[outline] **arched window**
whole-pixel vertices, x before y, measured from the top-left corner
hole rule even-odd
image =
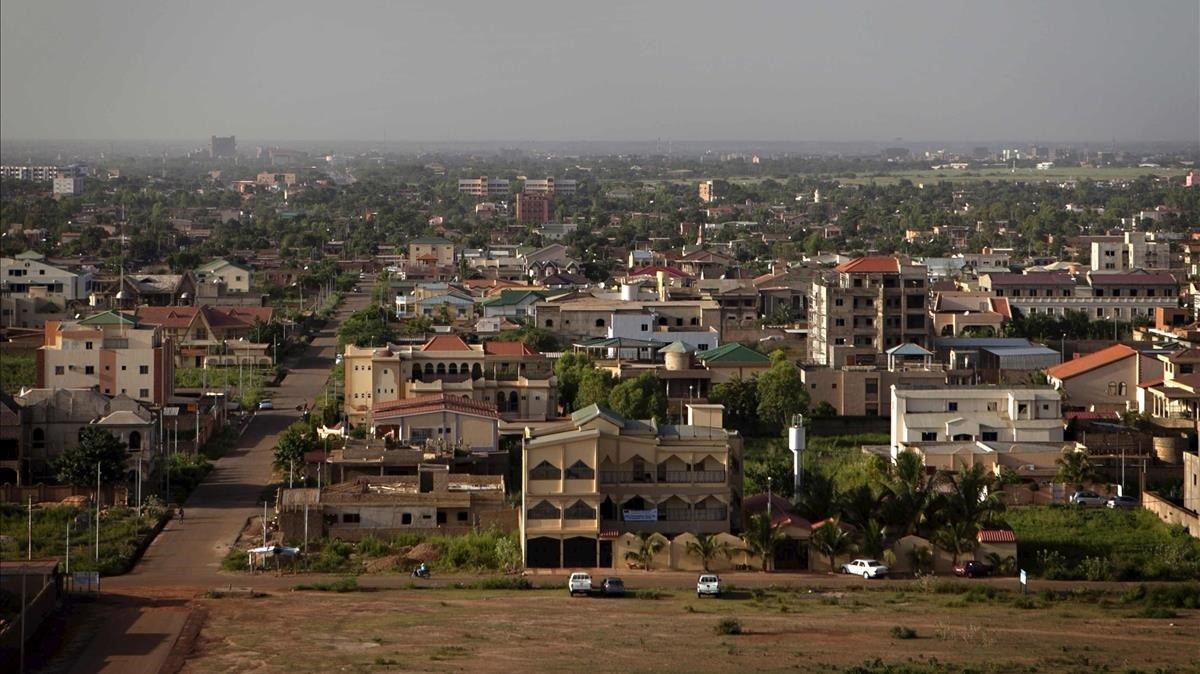
[[[509,394],[509,405],[510,411],[518,411],[519,407],[519,402],[518,393],[515,391],[511,391]]]
[[[561,471],[555,466],[547,461],[541,461],[538,465],[533,468],[530,473],[530,479],[541,480],[557,480],[561,478]]]
[[[1118,385],[1118,396],[1125,396],[1127,391],[1127,387],[1125,382],[1120,382]]]
[[[459,372],[463,374],[467,374],[469,370],[469,366],[468,363],[462,363],[459,367]]]
[[[533,520],[558,519],[561,513],[559,509],[548,501],[543,500],[527,511],[527,518]]]
[[[128,445],[128,449],[132,451],[141,449],[141,433],[135,430],[129,434]]]
[[[582,520],[595,519],[596,515],[596,509],[584,502],[580,500],[565,509],[564,514],[565,519]]]
[[[424,374],[434,374],[434,369],[432,363],[425,363],[424,368]]]
[[[448,374],[454,375],[458,373],[458,364],[453,362],[449,364]]]
[[[482,369],[479,363],[475,363],[471,369],[473,379],[479,379],[482,375]]]
[[[565,475],[566,479],[580,479],[587,480],[594,479],[595,473],[593,469],[581,460],[578,460],[567,468]]]
[[[442,375],[446,373],[446,368],[445,363],[438,362],[436,366],[436,374]]]
[[[1107,393],[1109,396],[1113,396],[1117,395],[1117,384],[1114,380],[1107,383]]]
[[[606,326],[606,323],[604,319],[600,318],[595,320],[595,327],[599,327],[601,328]]]
[[[418,364],[414,364],[412,368],[412,378],[415,380],[420,380],[422,373],[421,366]]]
[[[497,411],[501,413],[506,412],[505,396],[503,392],[497,392],[496,397],[496,405]]]

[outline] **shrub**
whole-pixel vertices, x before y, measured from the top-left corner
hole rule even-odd
[[[1177,618],[1179,614],[1175,610],[1159,606],[1146,606],[1138,612],[1134,614],[1134,617],[1154,619],[1170,619]]]
[[[474,584],[473,589],[490,590],[529,590],[534,588],[533,584],[528,578],[522,577],[497,577],[493,578],[486,578]]]
[[[895,639],[904,639],[904,640],[917,638],[917,634],[915,630],[908,627],[898,625],[892,627],[890,631],[891,637]]]
[[[736,618],[726,617],[719,620],[713,631],[719,635],[739,635],[743,633],[742,627]]]
[[[357,550],[360,555],[373,558],[385,556],[391,552],[391,547],[388,543],[373,536],[367,536],[360,541],[357,546]]]
[[[297,591],[314,591],[343,593],[357,591],[360,589],[354,577],[344,577],[334,581],[325,583],[305,584],[296,585],[293,589]]]
[[[1020,609],[1036,609],[1042,606],[1032,598],[1027,596],[1021,596],[1013,601],[1013,607]]]
[[[223,559],[221,565],[224,570],[231,571],[243,571],[247,569],[249,564],[247,551],[235,549],[229,552]]]

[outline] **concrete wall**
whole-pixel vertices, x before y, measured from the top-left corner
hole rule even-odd
[[[1156,495],[1152,492],[1144,492],[1142,496],[1142,503],[1144,508],[1152,512],[1165,522],[1169,524],[1178,524],[1184,526],[1193,537],[1200,538],[1200,513],[1180,507]]]

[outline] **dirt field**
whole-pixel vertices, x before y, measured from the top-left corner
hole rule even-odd
[[[967,667],[985,671],[1200,671],[1200,610],[1177,610],[1159,618],[1137,617],[1139,609],[1116,599],[1029,599],[1031,607],[1017,608],[1015,594],[946,594],[897,589],[881,584],[869,590],[833,591],[802,588],[733,593],[731,597],[698,599],[690,592],[670,591],[657,598],[569,598],[563,590],[498,591],[443,589],[389,590],[345,593],[281,592],[260,598],[202,599],[209,615],[183,672],[358,671],[613,672],[802,671],[961,671]],[[717,634],[718,621],[735,617],[744,632],[739,635]],[[915,630],[915,639],[892,635],[896,626]]]

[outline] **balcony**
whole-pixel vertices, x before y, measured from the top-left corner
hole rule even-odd
[[[646,471],[641,472],[629,471],[600,471],[600,484],[690,484],[694,483],[713,484],[724,484],[726,471],[722,469],[715,470],[681,471],[661,470],[657,472],[657,481],[653,473]]]

